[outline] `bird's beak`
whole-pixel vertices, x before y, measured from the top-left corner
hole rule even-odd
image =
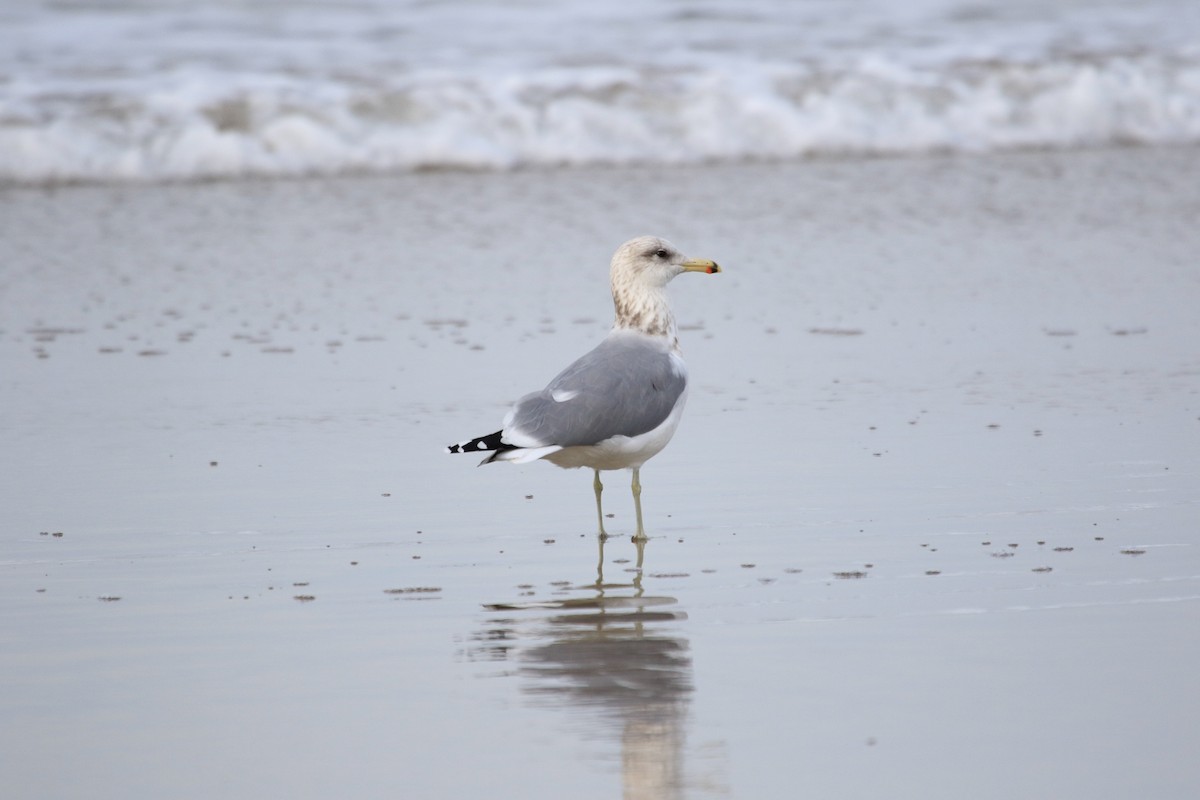
[[[685,272],[700,272],[708,274],[712,274],[719,273],[721,270],[718,264],[712,260],[702,259],[688,259],[681,264]]]

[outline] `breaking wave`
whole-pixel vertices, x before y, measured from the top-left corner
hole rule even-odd
[[[845,155],[909,154],[1114,145],[1190,144],[1200,142],[1200,61],[1176,55],[1136,54],[1037,62],[961,61],[934,66],[911,66],[876,58],[847,66],[748,63],[709,69],[673,67],[556,67],[497,74],[433,71],[382,78],[377,74],[297,75],[175,70],[150,78],[119,77],[77,85],[9,83],[0,97],[0,183],[27,185],[85,181],[146,181],[448,169],[504,169],[577,165],[672,164]]]

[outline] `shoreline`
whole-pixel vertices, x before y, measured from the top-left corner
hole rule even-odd
[[[670,764],[675,796],[795,796],[778,765],[796,763],[810,794],[880,795],[903,784],[934,798],[1177,796],[1196,781],[1190,665],[1199,660],[1200,546],[1195,525],[1200,471],[1200,148],[1167,148],[805,163],[0,190],[0,423],[8,457],[0,462],[0,675],[8,688],[0,747],[17,756],[6,784],[16,796],[304,797],[331,785],[361,796],[475,796],[529,780],[567,797],[613,797],[645,766]],[[670,290],[693,386],[678,435],[642,472],[646,559],[626,538],[633,516],[625,475],[614,475],[604,499],[614,537],[597,556],[591,474],[539,464],[480,468],[441,449],[495,427],[514,398],[541,385],[610,327],[607,258],[623,239],[661,233],[689,255],[719,261],[723,273],[674,281]],[[445,770],[448,756],[476,759],[473,770]],[[672,698],[639,717],[648,691]]]
[[[446,176],[547,176],[577,173],[609,173],[651,170],[670,172],[775,168],[783,169],[882,162],[912,162],[998,159],[1045,156],[1049,158],[1128,153],[1144,153],[1200,150],[1200,142],[1126,142],[1079,145],[1019,145],[982,149],[934,148],[920,151],[838,152],[806,153],[798,156],[715,158],[688,162],[642,161],[600,161],[588,163],[518,164],[502,167],[461,165],[425,166],[411,168],[369,169],[343,168],[299,173],[219,175],[189,177],[99,178],[52,178],[39,182],[0,180],[0,192],[47,191],[78,189],[106,189],[169,188],[254,184],[365,181],[393,181],[411,178]]]

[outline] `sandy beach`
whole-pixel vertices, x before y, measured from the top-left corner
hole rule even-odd
[[[647,797],[1193,798],[1199,784],[1196,673],[1200,647],[1200,152],[1194,146],[700,166],[429,173],[354,178],[0,189],[0,683],[0,775],[12,798]],[[608,476],[612,538],[598,554],[590,474],[538,464],[486,466],[441,452],[447,444],[496,429],[509,404],[597,342],[612,322],[606,264],[618,243],[643,232],[666,236],[688,254],[721,262],[720,276],[682,276],[670,288],[693,383],[687,411],[673,443],[642,470],[648,545],[635,549],[627,475]]]

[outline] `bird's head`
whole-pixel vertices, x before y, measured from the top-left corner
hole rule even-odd
[[[720,268],[713,260],[686,258],[669,242],[661,238],[650,236],[643,236],[628,241],[619,247],[613,257],[610,268],[614,288],[619,287],[660,289],[676,276],[684,272],[701,272],[709,274],[720,272]]]

